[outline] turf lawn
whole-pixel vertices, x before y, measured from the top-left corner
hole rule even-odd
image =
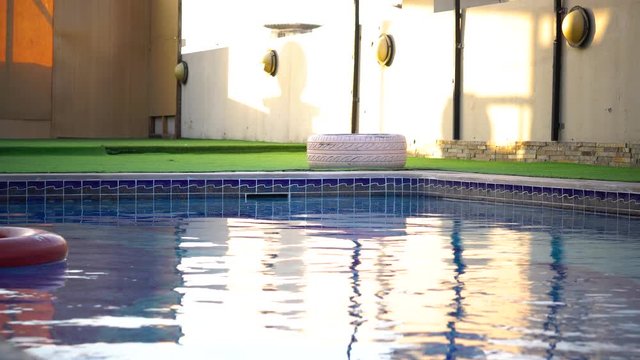
[[[303,171],[308,169],[304,144],[292,144],[223,140],[198,140],[190,139],[170,140],[156,139],[118,140],[100,139],[96,140],[64,139],[49,140],[0,140],[0,173],[76,173],[160,172],[210,172],[233,171]],[[520,175],[524,176],[640,182],[640,168],[620,168],[560,163],[529,163],[433,159],[409,157],[405,168],[409,170],[438,170],[493,174]]]

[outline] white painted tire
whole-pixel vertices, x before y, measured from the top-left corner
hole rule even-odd
[[[399,169],[404,167],[406,162],[406,140],[403,135],[395,134],[323,134],[310,136],[307,141],[307,159],[311,169],[325,168],[334,168],[338,169],[355,168]]]

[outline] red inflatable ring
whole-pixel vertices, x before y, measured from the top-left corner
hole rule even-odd
[[[36,229],[16,227],[0,227],[0,267],[11,267],[35,265],[65,260],[68,251],[67,244],[64,238],[56,234]]]

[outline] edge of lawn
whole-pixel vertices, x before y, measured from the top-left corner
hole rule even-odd
[[[35,140],[13,139],[1,139],[0,144],[0,174],[57,173],[111,173],[138,172],[142,173],[159,172],[173,173],[259,171],[310,171],[306,161],[306,145],[299,143],[277,143],[235,140],[179,139],[175,140],[163,139],[39,139]],[[615,167],[595,165],[553,162],[520,162],[444,159],[438,159],[409,156],[404,170],[430,170],[497,175],[510,175],[545,178],[631,182],[640,182],[640,167]],[[364,168],[355,170],[374,170]],[[330,171],[345,169],[326,169]]]

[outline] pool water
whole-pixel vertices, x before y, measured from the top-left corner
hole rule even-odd
[[[14,201],[0,208],[1,223],[46,229],[64,235],[71,248],[67,262],[21,269],[0,269],[0,336],[32,355],[48,359],[454,359],[537,359],[640,358],[640,220],[544,208],[449,200],[420,196],[389,195],[377,197],[344,196],[248,201],[242,198],[108,198],[92,201],[70,200]]]

